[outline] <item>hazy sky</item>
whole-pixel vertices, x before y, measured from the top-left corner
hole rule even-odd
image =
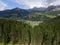
[[[0,0],[0,10],[1,10],[9,9],[17,7],[25,9],[36,7],[47,7],[51,5],[60,5],[60,0]]]

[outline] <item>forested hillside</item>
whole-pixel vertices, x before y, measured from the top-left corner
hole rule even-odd
[[[53,19],[49,22],[50,21],[48,21],[44,23],[40,23],[39,25],[34,27],[34,28],[30,27],[32,26],[23,22],[20,22],[12,20],[13,21],[6,19],[0,19],[0,45],[60,45],[60,17],[57,17]]]
[[[51,12],[32,12],[32,13],[24,17],[26,18],[23,19],[27,20],[36,21],[44,21],[52,19],[50,18],[55,18],[57,15],[50,14],[53,12],[49,13]]]
[[[34,30],[34,34],[36,34],[35,37],[37,43],[39,43],[39,45],[60,45],[60,17],[58,17],[53,19],[49,22],[50,21],[43,23],[42,22],[39,26],[35,26]],[[36,45],[37,45],[37,44],[36,43]]]
[[[0,19],[0,41],[1,45],[3,44],[4,45],[8,44],[9,45],[9,44],[14,45],[15,44],[22,45],[22,44],[27,43],[29,44],[30,43],[29,40],[31,37],[30,38],[30,33],[31,27],[29,25],[22,22],[19,22],[12,20],[13,21],[5,19]],[[19,43],[23,43],[21,44]]]

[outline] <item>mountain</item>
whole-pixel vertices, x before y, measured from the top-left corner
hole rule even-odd
[[[46,8],[47,13],[48,12],[51,11],[57,7],[53,5],[49,6]]]
[[[31,9],[30,10],[30,11],[35,12],[45,12],[46,10],[46,8],[45,7],[41,7],[39,8],[35,7]]]
[[[27,20],[38,21],[45,21],[50,19],[51,17],[54,18],[51,14],[50,17],[48,14],[40,12],[34,12],[30,14],[23,19]]]
[[[58,6],[50,5],[52,6],[48,6],[46,9],[47,12],[56,11],[60,11],[60,5]]]
[[[52,5],[51,6],[45,7],[38,7],[40,8],[35,7],[31,9],[29,9],[33,12],[45,12],[56,11],[60,10],[60,5],[56,6]]]
[[[22,17],[23,17],[29,14],[30,12],[26,10],[18,8],[13,8],[15,9],[8,10],[0,11],[0,17],[3,17],[8,18],[13,16]]]
[[[55,11],[60,11],[60,4],[59,6],[54,6],[56,7],[52,10]]]
[[[50,8],[50,10],[46,11],[48,13],[52,15],[55,15],[55,16],[60,16],[60,5],[59,6],[53,6]],[[48,9],[49,9],[49,8]]]
[[[52,5],[46,8],[42,7],[38,8],[35,7],[32,9],[31,10],[32,13],[25,17],[26,21],[28,18],[28,20],[39,21],[44,21],[48,20],[52,18],[55,18],[56,16],[60,16],[60,6],[54,6]]]
[[[53,18],[57,16],[60,16],[60,6],[54,6],[52,5],[50,6],[46,8],[47,7],[41,7],[39,8],[35,7],[31,9],[22,9],[17,7],[17,8],[7,10],[1,11],[0,12],[0,18],[5,18],[12,19],[21,20],[25,20],[38,21],[42,21],[40,20],[44,21],[49,20],[51,18]]]

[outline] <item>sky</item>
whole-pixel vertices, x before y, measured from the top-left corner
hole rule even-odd
[[[37,7],[37,8],[42,7],[47,7],[51,5],[60,5],[60,0],[0,0],[0,11],[3,10],[10,9],[18,7],[23,9],[27,9]]]

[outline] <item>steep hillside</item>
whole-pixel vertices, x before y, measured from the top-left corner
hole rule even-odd
[[[36,45],[37,45],[37,43],[38,43],[38,45],[56,45],[57,44],[57,45],[60,45],[60,17],[56,17],[57,18],[51,19],[51,21],[50,22],[40,23],[39,26],[35,26],[34,31],[33,31],[35,36],[34,40],[35,39],[35,41],[37,41],[35,42]],[[38,37],[38,36],[40,36]],[[36,43],[36,42],[38,42]]]
[[[53,19],[52,18],[50,22],[40,23],[37,27],[36,25],[33,29],[30,24],[26,24],[26,23],[20,21],[20,22],[13,20],[4,19],[0,19],[0,44],[3,45],[1,44],[6,45],[23,45],[21,44],[27,45],[31,45],[29,44],[34,45],[34,44],[37,45],[57,45],[55,44],[60,45],[60,17],[57,17]]]
[[[0,17],[5,18],[22,18],[29,14],[30,12],[24,9],[16,8],[9,10],[0,11]]]
[[[4,19],[0,19],[0,45],[16,45],[14,44],[19,45],[20,45],[21,42],[21,45],[26,43],[30,44],[30,39],[31,41],[30,37],[31,38],[30,32],[31,34],[30,29],[32,29],[30,25],[20,21],[20,22],[13,20]],[[19,42],[20,42],[20,43],[19,44]]]
[[[53,15],[49,14],[50,13],[38,12],[34,12],[30,14],[23,19],[35,21],[45,21],[50,19],[51,18],[55,18],[57,16]]]
[[[8,10],[0,11],[0,18],[5,18],[17,20],[24,20],[37,21],[45,21],[51,18],[53,18],[57,16],[60,16],[60,6],[50,6],[46,8],[43,7],[37,8],[36,7],[31,9],[24,9],[16,8]]]

